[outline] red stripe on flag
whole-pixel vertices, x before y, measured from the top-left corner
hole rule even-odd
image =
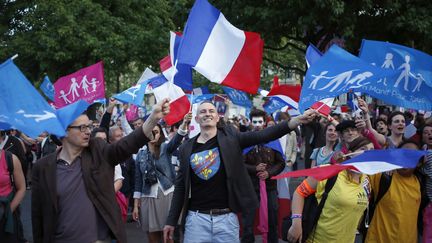
[[[313,109],[317,111],[323,115],[327,117],[331,112],[331,108],[327,105],[322,102],[321,103],[320,101],[315,103],[310,107]]]
[[[269,92],[270,93],[266,96],[283,95],[290,97],[293,100],[297,102],[299,102],[301,90],[302,87],[299,85],[273,85],[273,86]]]
[[[164,119],[168,125],[172,125],[179,121],[183,119],[185,115],[189,112],[190,107],[190,103],[186,95],[183,95],[183,96],[176,100],[170,103],[170,112]]]
[[[244,32],[246,39],[243,47],[239,55],[232,68],[222,83],[223,85],[252,94],[256,94],[258,90],[260,83],[261,68],[264,42],[257,33],[249,32]]]
[[[161,71],[163,72],[170,68],[171,67],[172,67],[171,59],[169,55],[165,57],[159,61]]]
[[[354,166],[347,165],[335,164],[336,165],[331,165],[319,167],[317,167],[309,169],[299,170],[291,172],[289,172],[272,177],[272,179],[278,179],[290,177],[301,177],[310,176],[318,180],[322,180],[327,179],[334,176],[340,172],[340,171],[348,169],[352,169],[357,170]]]

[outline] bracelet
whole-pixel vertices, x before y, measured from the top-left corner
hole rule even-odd
[[[300,218],[302,218],[302,214],[292,214],[291,217],[291,219]]]

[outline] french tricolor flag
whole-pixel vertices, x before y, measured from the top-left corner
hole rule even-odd
[[[252,94],[256,94],[259,87],[260,79],[260,69],[262,61],[263,45],[263,41],[257,33],[243,31],[237,28],[227,21],[223,14],[205,0],[196,0],[188,18],[178,53],[178,63],[188,64],[212,82],[228,86],[235,89],[244,91]]]
[[[168,81],[162,74],[158,76],[153,78],[149,80],[149,84],[155,96],[157,103],[165,98],[170,98],[170,112],[164,119],[169,126],[183,119],[185,115],[189,112],[190,107],[190,103],[187,97],[181,88],[173,83]]]
[[[300,98],[301,89],[301,85],[279,85],[279,80],[278,76],[275,76],[273,81],[273,85],[271,89],[267,95],[267,97],[274,97],[278,98],[289,106],[297,110],[298,110],[298,102]]]
[[[321,114],[326,117],[331,114],[332,108],[331,108],[333,104],[335,98],[334,97],[332,98],[326,98],[313,104],[311,107],[311,108],[315,110]]]
[[[177,60],[178,47],[179,47],[181,40],[181,34],[179,33],[170,32],[170,55],[166,56],[159,62],[162,73],[167,80],[173,80],[174,84],[182,88],[183,90],[190,91],[192,90],[192,70],[190,66],[183,64],[179,64],[175,65]]]
[[[284,173],[271,178],[274,179],[280,179],[290,177],[296,177],[311,176],[318,180],[322,180],[327,179],[339,173],[340,171],[348,169],[356,170],[364,174],[371,175],[375,174],[403,168],[415,168],[417,165],[421,157],[426,155],[427,151],[414,150],[410,149],[387,149],[385,150],[370,150],[340,164],[324,166]]]

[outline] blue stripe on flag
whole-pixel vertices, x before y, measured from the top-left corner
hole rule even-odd
[[[375,150],[365,151],[364,153],[357,156],[342,163],[342,164],[346,164],[364,162],[364,163],[371,162],[384,162],[395,165],[400,166],[404,168],[415,168],[417,165],[421,157],[427,154],[427,151],[423,151],[407,149],[389,149],[385,150]]]
[[[199,59],[203,50],[214,27],[220,15],[220,11],[215,8],[205,0],[197,0],[192,8],[190,13],[184,30],[184,34],[178,51],[178,62],[195,66]]]
[[[153,89],[154,89],[162,85],[167,82],[167,79],[161,74],[157,76],[152,78],[149,80],[149,84],[152,88]]]

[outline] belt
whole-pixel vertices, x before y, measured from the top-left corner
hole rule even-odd
[[[198,213],[206,214],[211,215],[220,215],[227,214],[233,212],[228,208],[224,208],[222,209],[218,209],[202,210],[197,210]]]

